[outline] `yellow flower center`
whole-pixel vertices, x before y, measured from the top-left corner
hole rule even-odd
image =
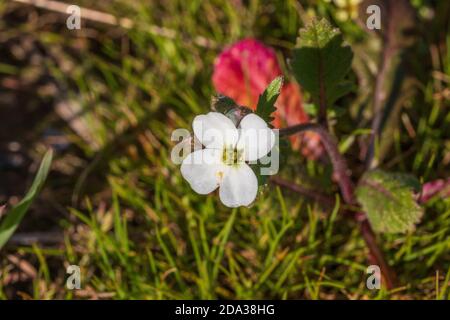
[[[222,158],[223,162],[227,165],[236,165],[240,164],[244,162],[244,154],[242,149],[239,149],[227,147],[228,148],[224,148]]]

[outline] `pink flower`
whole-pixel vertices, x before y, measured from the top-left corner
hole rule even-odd
[[[420,199],[420,203],[424,203],[435,197],[436,195],[440,195],[441,198],[445,198],[450,197],[450,178],[446,179],[448,180],[441,179],[425,183],[422,188],[422,193]]]
[[[232,98],[239,104],[255,110],[259,96],[270,82],[282,73],[277,61],[276,54],[272,49],[253,39],[245,39],[236,43],[222,52],[217,58],[214,66],[213,83],[217,91]]]
[[[240,105],[248,107],[255,110],[259,96],[273,79],[282,74],[276,55],[273,49],[264,45],[260,42],[254,39],[244,39],[227,48],[216,58],[212,80],[216,91],[233,99]],[[275,114],[274,127],[279,127],[292,125],[309,121],[308,115],[304,111],[302,105],[302,95],[299,87],[295,82],[290,82],[284,84],[280,95],[276,103],[277,111]],[[322,153],[322,149],[319,137],[313,133],[305,133],[302,139],[299,135],[291,137],[291,141],[294,149],[301,149],[303,154],[311,158],[317,158]]]

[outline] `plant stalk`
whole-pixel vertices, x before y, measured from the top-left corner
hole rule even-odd
[[[338,150],[337,143],[333,136],[321,125],[314,123],[304,123],[278,130],[280,136],[287,136],[306,131],[313,131],[319,135],[332,163],[335,178],[339,186],[343,199],[347,204],[352,206],[357,205],[354,195],[354,186],[351,180],[350,175],[346,161]],[[358,225],[363,238],[369,250],[372,259],[380,268],[386,284],[387,289],[391,289],[395,287],[396,278],[394,273],[391,269],[386,261],[382,252],[377,243],[375,234],[372,229],[367,219],[366,215],[362,212],[358,212],[354,217]]]
[[[312,131],[318,134],[329,156],[333,166],[335,176],[345,202],[350,205],[355,204],[353,193],[353,185],[351,181],[348,168],[345,160],[340,153],[335,140],[323,126],[313,123],[307,123],[305,124],[301,124],[279,130],[280,137],[281,136],[291,135],[299,132],[308,131]]]

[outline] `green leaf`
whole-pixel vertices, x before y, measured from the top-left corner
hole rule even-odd
[[[343,39],[338,29],[332,27],[326,19],[318,20],[314,19],[306,28],[300,30],[296,48],[294,50],[291,65],[294,75],[301,86],[313,96],[318,102],[322,96],[327,107],[331,107],[336,100],[349,92],[353,89],[353,84],[343,80],[351,68],[353,54],[351,48],[343,45]]]
[[[416,202],[414,196],[414,192],[418,192],[421,187],[417,179],[411,175],[398,173],[390,173],[380,170],[374,170],[365,173],[358,184],[356,191],[356,196],[365,211],[374,230],[378,232],[391,233],[404,233],[415,229],[415,225],[419,222],[423,212],[422,208]]]
[[[261,95],[260,94],[255,114],[256,113],[258,115],[268,123],[269,123],[273,120],[272,113],[276,111],[275,103],[280,93],[283,83],[283,77],[279,76],[272,81]]]
[[[8,212],[0,224],[0,249],[5,245],[8,240],[13,234],[34,200],[37,195],[41,189],[45,181],[49,171],[51,165],[53,153],[50,149],[46,153],[41,163],[40,167],[31,187],[28,192],[22,200]]]

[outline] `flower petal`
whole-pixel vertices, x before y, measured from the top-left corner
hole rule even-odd
[[[189,154],[183,161],[180,168],[182,175],[188,182],[194,191],[200,194],[207,194],[213,191],[218,187],[224,176],[228,168],[223,163],[221,160],[222,154],[222,150],[208,149],[201,149],[203,150],[198,150]]]
[[[229,207],[249,206],[255,199],[257,194],[258,186],[257,178],[252,169],[246,164],[244,163],[238,166],[231,166],[226,173],[222,182],[220,185],[219,192],[220,198],[223,204]]]
[[[250,114],[241,119],[239,134],[240,132],[239,140],[236,148],[244,150],[244,159],[247,161],[254,161],[268,154],[275,144],[275,135],[272,129],[269,128],[264,120],[255,114]]]
[[[222,149],[225,147],[233,147],[236,145],[238,138],[238,132],[235,126],[231,120],[222,114],[217,112],[209,112],[208,114],[196,116],[193,122],[193,127],[194,133],[198,140],[207,148]]]

